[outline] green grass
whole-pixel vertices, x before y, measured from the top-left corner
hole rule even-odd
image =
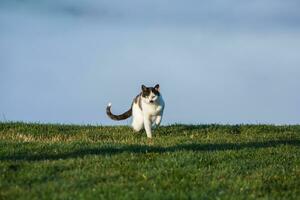
[[[115,127],[37,124],[15,123],[0,123],[0,199],[137,199],[300,199],[300,126],[244,125],[231,126],[227,125],[176,125],[161,127],[155,131],[154,137],[151,141],[147,139],[145,133],[135,133],[128,127]]]

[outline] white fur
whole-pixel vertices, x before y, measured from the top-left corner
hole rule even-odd
[[[152,127],[154,128],[160,125],[162,118],[165,104],[161,95],[159,96],[151,95],[147,98],[141,97],[142,99],[141,105],[142,109],[141,110],[138,104],[139,103],[133,103],[132,110],[132,118],[133,116],[132,126],[135,131],[139,131],[143,129],[144,128],[146,132],[148,138],[152,138]],[[154,101],[154,103],[150,103],[150,99]]]

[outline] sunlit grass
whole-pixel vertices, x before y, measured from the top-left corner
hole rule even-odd
[[[174,125],[162,127],[156,130],[153,140],[147,139],[145,133],[135,133],[128,127],[120,126],[112,127],[15,123],[0,123],[0,199],[168,199],[259,199],[297,199],[300,195],[300,126],[244,125],[231,126],[227,125]]]

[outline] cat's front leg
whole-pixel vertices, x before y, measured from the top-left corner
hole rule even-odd
[[[158,115],[156,118],[155,123],[155,124],[157,128],[160,124],[162,120],[162,115]]]
[[[155,117],[152,124],[152,128],[155,129],[159,126],[160,126],[160,124],[162,120],[162,116],[160,115],[159,115]]]
[[[152,138],[152,134],[151,127],[152,123],[151,118],[150,116],[144,115],[144,127],[148,138]]]

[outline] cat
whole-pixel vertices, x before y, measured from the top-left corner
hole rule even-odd
[[[132,116],[133,117],[132,122],[132,128],[138,132],[144,128],[146,132],[148,138],[152,138],[152,128],[155,128],[159,126],[162,120],[165,104],[165,103],[160,92],[160,87],[158,83],[153,87],[147,87],[144,85],[141,86],[141,93],[135,97],[129,110],[120,115],[116,115],[112,114],[111,109],[112,104],[110,102],[106,109],[107,115],[113,120],[123,120],[128,118]]]

